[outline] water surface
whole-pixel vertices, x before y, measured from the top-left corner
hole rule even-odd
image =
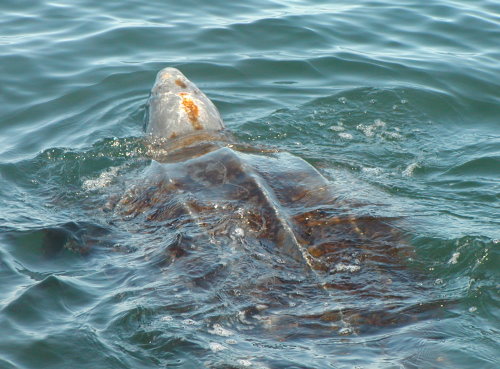
[[[134,0],[125,2],[77,1],[3,1],[0,7],[0,107],[0,368],[245,368],[496,368],[499,354],[498,257],[500,206],[500,86],[499,71],[500,7],[496,1],[439,0],[430,4],[409,0],[397,3],[380,1],[336,2],[321,1],[173,2]],[[317,336],[275,336],[239,321],[233,296],[210,301],[211,291],[185,289],[152,260],[150,238],[135,229],[114,226],[102,209],[109,197],[133,184],[149,163],[140,144],[148,95],[157,71],[166,66],[178,67],[216,103],[227,125],[242,143],[277,148],[304,159],[319,169],[343,197],[372,204],[372,214],[401,219],[401,227],[415,253],[405,268],[422,287],[410,305],[432,307],[430,315],[404,324],[364,332],[318,331]],[[290,307],[295,314],[305,315],[323,303],[340,304],[317,297]]]

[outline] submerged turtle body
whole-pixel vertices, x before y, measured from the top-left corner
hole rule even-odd
[[[213,104],[190,82],[175,69],[160,72],[150,100],[150,122],[148,130],[154,160],[143,175],[143,180],[128,191],[113,207],[117,217],[149,238],[152,259],[167,274],[175,275],[176,282],[195,293],[198,289],[214,291],[214,298],[227,297],[239,312],[244,311],[241,321],[247,323],[255,319],[267,323],[271,330],[285,330],[284,336],[296,334],[299,326],[301,335],[318,335],[320,328],[348,333],[367,327],[399,323],[407,317],[400,309],[402,301],[411,296],[411,278],[404,268],[405,260],[411,253],[389,220],[362,215],[361,204],[354,214],[351,204],[337,197],[329,181],[306,161],[287,153],[242,149],[223,131],[224,126]],[[183,92],[199,97],[191,100],[196,107],[185,108]],[[162,103],[177,111],[174,115],[170,112],[166,122]],[[198,124],[193,124],[193,111],[197,112]],[[166,85],[184,90],[171,92]],[[299,313],[293,307],[298,304],[303,307]]]
[[[380,311],[403,296],[399,290],[401,281],[406,278],[403,267],[405,258],[411,252],[395,230],[383,219],[366,216],[353,216],[348,204],[336,197],[330,184],[317,170],[303,160],[287,153],[262,154],[239,152],[223,143],[217,145],[211,142],[211,150],[206,154],[207,143],[200,143],[185,149],[190,155],[182,161],[178,152],[175,162],[161,163],[154,161],[145,174],[146,181],[135,186],[117,204],[115,209],[128,223],[132,222],[159,244],[167,245],[158,260],[165,271],[180,265],[191,271],[184,283],[192,287],[221,285],[216,286],[227,294],[236,289],[255,298],[254,306],[274,306],[290,299],[289,293],[318,298],[321,294],[335,303],[355,297],[364,299],[364,303],[376,310],[373,317],[360,317],[355,302],[353,307],[312,313],[310,317],[328,321],[337,320],[336,329],[354,318],[358,327],[360,320],[369,325],[383,319]],[[192,152],[205,152],[201,155],[191,157]],[[350,308],[354,313],[346,313]],[[393,316],[389,320],[400,319]]]

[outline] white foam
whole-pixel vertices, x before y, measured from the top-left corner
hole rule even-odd
[[[338,136],[344,139],[348,139],[349,140],[353,138],[352,134],[344,132],[342,132],[338,134]]]
[[[213,352],[217,352],[222,351],[227,349],[227,347],[219,343],[214,342],[210,342],[212,343],[209,343],[209,347]]]
[[[244,237],[245,234],[243,229],[238,227],[239,228],[235,228],[233,232],[233,236],[238,237]]]
[[[412,163],[409,165],[407,167],[402,173],[403,176],[408,177],[412,176],[415,169],[418,168],[419,168],[419,164],[416,162],[414,163]]]
[[[374,167],[376,168],[363,167],[362,170],[365,173],[373,175],[378,175],[382,174],[383,170],[380,168]]]
[[[108,186],[116,176],[118,172],[119,168],[117,167],[113,167],[101,173],[98,178],[92,179],[88,179],[83,182],[82,187],[86,190],[90,191],[99,189]]]
[[[220,336],[227,337],[232,336],[234,333],[231,331],[223,327],[219,324],[214,324],[213,327],[213,329],[209,331],[209,333]]]
[[[346,271],[352,273],[359,271],[362,268],[358,265],[352,265],[341,263],[337,263],[335,266],[335,270],[338,272],[344,272]]]
[[[460,252],[456,252],[452,254],[452,256],[448,262],[450,264],[457,264],[459,256],[460,256]]]
[[[252,362],[248,360],[242,359],[238,359],[237,362],[240,365],[246,367],[248,367],[252,366]]]
[[[197,322],[191,319],[184,319],[182,322],[182,324],[187,325],[194,325],[198,324]]]
[[[360,130],[365,136],[370,137],[374,136],[376,127],[371,125],[369,126],[367,126],[363,124],[358,124],[356,127],[356,129]]]
[[[346,129],[343,126],[339,125],[332,125],[334,126],[330,126],[329,129],[334,131],[339,132],[343,131]]]
[[[397,132],[385,132],[386,137],[391,138],[389,139],[394,139],[399,140],[403,138],[403,136]]]
[[[352,329],[348,327],[343,327],[345,328],[342,328],[338,331],[339,335],[349,335],[353,333]]]

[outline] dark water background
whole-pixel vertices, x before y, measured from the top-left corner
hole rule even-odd
[[[2,0],[0,10],[0,368],[247,368],[497,368],[499,362],[500,116],[500,3],[496,1],[340,1],[189,1],[22,1]],[[409,239],[417,254],[409,267],[423,271],[428,293],[414,299],[435,304],[439,313],[431,319],[366,335],[342,335],[335,333],[326,338],[269,341],[243,333],[232,320],[215,319],[209,308],[204,316],[194,294],[175,290],[171,280],[162,279],[162,270],[149,265],[141,234],[112,229],[99,207],[107,188],[118,178],[132,177],[145,164],[137,138],[141,136],[147,98],[157,71],[166,66],[177,66],[216,103],[228,127],[244,142],[264,144],[291,152],[317,166],[333,183],[354,198],[387,205],[379,212],[405,219]]]

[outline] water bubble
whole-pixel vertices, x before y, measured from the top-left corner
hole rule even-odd
[[[467,310],[472,313],[477,311],[477,307],[476,306],[472,306]]]
[[[346,104],[347,100],[345,97],[341,97],[337,100],[341,103],[344,104]]]
[[[161,321],[172,321],[173,319],[173,317],[168,315],[161,317]]]
[[[442,279],[438,278],[439,279],[436,279],[434,283],[437,285],[442,285],[444,283]]]

